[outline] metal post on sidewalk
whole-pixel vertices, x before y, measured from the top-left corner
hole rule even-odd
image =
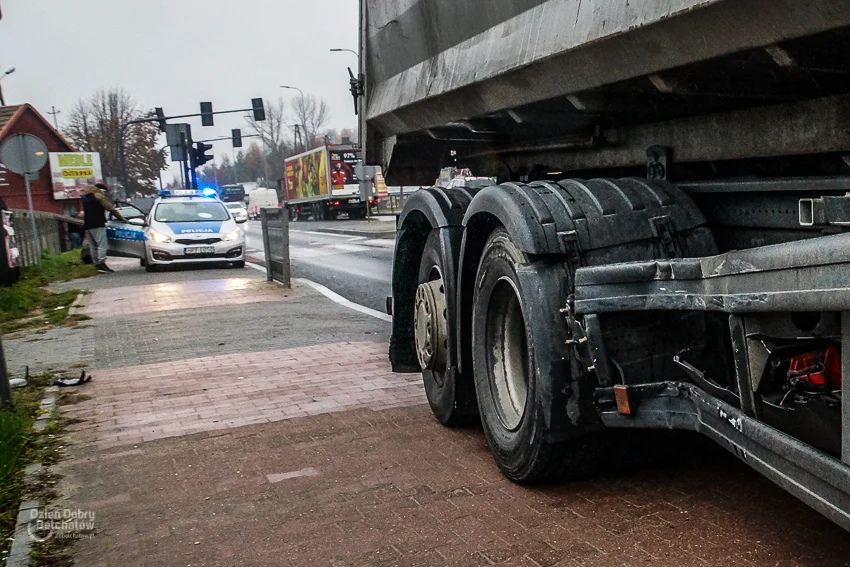
[[[267,281],[272,281],[271,258],[271,253],[269,241],[268,220],[269,222],[267,208],[260,208],[261,227],[262,233],[264,254],[267,277]]]
[[[281,241],[282,245],[282,284],[287,287],[291,287],[291,273],[290,258],[289,235],[289,217],[288,210],[284,208],[280,208],[280,219],[282,235]]]
[[[40,265],[41,261],[41,248],[39,240],[39,235],[35,218],[30,181],[29,175],[25,175],[25,187],[29,211],[30,223],[35,251],[35,261],[36,265]]]
[[[13,407],[13,402],[11,394],[11,389],[9,381],[5,355],[3,349],[3,342],[2,335],[0,335],[0,407]]]

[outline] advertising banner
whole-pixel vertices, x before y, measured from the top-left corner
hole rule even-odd
[[[290,200],[329,195],[327,153],[324,147],[312,152],[288,159],[285,163],[286,199]]]
[[[388,193],[388,188],[385,182],[381,168],[377,167],[374,183],[375,189],[377,194],[381,196],[386,196]]]
[[[98,182],[104,182],[99,152],[50,152],[49,161],[54,199],[59,200],[76,199],[80,198],[88,187]]]
[[[355,189],[359,188],[359,180],[356,173],[356,167],[360,160],[359,150],[352,150],[336,151],[332,150],[330,153],[330,161],[332,186],[334,190],[351,189]]]

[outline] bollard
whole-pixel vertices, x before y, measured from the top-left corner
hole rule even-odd
[[[263,242],[264,254],[267,277],[267,281],[273,281],[271,266],[271,254],[268,229],[268,213],[266,208],[260,209],[261,225]]]
[[[282,284],[287,287],[291,287],[291,268],[290,261],[289,238],[289,214],[285,209],[281,209],[280,217],[282,236],[281,235],[282,247]]]

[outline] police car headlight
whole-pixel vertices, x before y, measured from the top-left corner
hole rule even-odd
[[[151,239],[155,241],[161,243],[170,243],[172,240],[170,236],[161,233],[151,229],[149,234]]]
[[[241,231],[238,229],[236,229],[231,232],[223,236],[223,240],[226,241],[230,241],[234,240],[238,238],[242,235]]]

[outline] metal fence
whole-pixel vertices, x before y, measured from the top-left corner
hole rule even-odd
[[[289,215],[287,209],[279,208],[262,208],[260,210],[267,277],[269,281],[276,280],[287,287],[291,287],[291,280],[289,246]]]
[[[401,194],[383,195],[379,195],[379,202],[371,208],[372,214],[399,214],[407,200],[413,193],[408,193],[406,192]]]
[[[69,223],[82,225],[82,221],[77,219],[57,214],[42,212],[34,212],[36,235],[33,234],[29,211],[10,209],[13,214],[12,223],[15,233],[15,239],[20,255],[17,263],[21,266],[28,266],[37,265],[39,258],[39,252],[44,253],[57,254],[67,251],[71,248],[68,240],[67,227]]]

